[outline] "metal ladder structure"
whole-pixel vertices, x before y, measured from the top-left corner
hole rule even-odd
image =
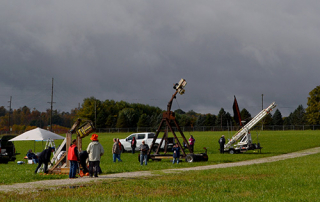
[[[261,120],[275,108],[276,106],[275,102],[271,103],[266,109],[264,109],[258,114],[250,121],[244,126],[230,139],[228,143],[224,145],[224,149],[227,150],[230,148],[239,141],[242,140],[245,135],[247,135],[248,131],[252,128]]]

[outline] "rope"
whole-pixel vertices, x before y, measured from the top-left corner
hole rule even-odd
[[[175,99],[177,103],[178,107],[178,109],[181,109],[177,100],[178,99]]]

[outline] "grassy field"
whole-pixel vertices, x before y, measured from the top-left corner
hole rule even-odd
[[[0,196],[0,199],[19,201],[39,200],[53,201],[63,200],[72,201],[87,201],[89,197],[93,201],[136,201],[140,200],[149,201],[219,201],[241,200],[254,201],[318,201],[319,171],[315,165],[319,165],[319,154],[309,156],[273,163],[233,168],[218,169],[203,171],[192,171],[181,174],[165,174],[156,178],[132,179],[102,182],[74,189],[49,190],[27,195],[4,193]],[[104,174],[145,170],[160,170],[170,168],[178,168],[240,161],[282,154],[319,146],[320,136],[320,131],[262,131],[258,138],[263,148],[261,154],[253,151],[243,154],[218,154],[218,139],[223,134],[228,138],[231,134],[219,132],[197,132],[191,133],[196,139],[195,153],[203,152],[203,147],[208,147],[209,162],[182,163],[173,165],[169,160],[158,162],[149,161],[148,166],[139,166],[137,154],[126,153],[122,154],[123,163],[113,163],[111,154],[112,138],[116,137],[125,138],[129,133],[99,134],[99,139],[106,151],[101,161],[101,166]],[[33,174],[36,165],[18,164],[11,162],[7,164],[0,164],[1,174],[1,184],[8,184],[49,179],[68,178],[64,175],[38,175]],[[21,153],[16,160],[22,160],[28,149],[33,147],[33,142],[16,142],[17,151]],[[86,137],[83,141],[84,149],[91,140]],[[41,143],[37,142],[36,149],[41,150]],[[252,136],[254,140],[255,132],[252,131]],[[188,138],[190,133],[185,134]]]

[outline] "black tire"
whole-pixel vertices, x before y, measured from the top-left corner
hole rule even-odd
[[[124,153],[125,151],[123,145],[121,145],[121,153]]]
[[[230,149],[229,152],[229,154],[235,154],[235,150],[234,149]]]
[[[194,155],[192,154],[188,154],[185,158],[186,162],[192,163],[193,161],[194,163],[195,158],[194,160]]]
[[[11,157],[10,160],[11,161],[15,161],[17,159],[15,157]]]
[[[201,161],[208,161],[208,155],[204,153],[200,153],[202,154],[202,158]]]

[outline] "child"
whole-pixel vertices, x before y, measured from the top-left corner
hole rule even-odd
[[[178,165],[179,164],[180,152],[180,148],[177,143],[173,146],[172,151],[173,149],[173,164],[174,164],[176,160]]]

